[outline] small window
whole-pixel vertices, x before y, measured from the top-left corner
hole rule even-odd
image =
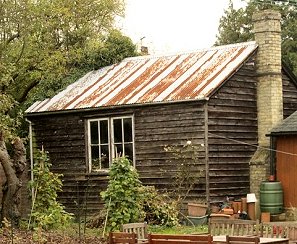
[[[133,149],[132,124],[132,118],[114,118],[113,120],[112,118],[113,138],[112,136],[113,140],[112,142],[113,146],[113,156],[116,157],[125,156],[132,161],[133,161]]]
[[[134,152],[133,119],[132,117],[112,117],[114,118],[94,119],[88,121],[88,133],[89,167],[89,171],[97,171],[107,169],[110,167],[113,158],[123,156],[125,156],[133,162],[134,162]]]

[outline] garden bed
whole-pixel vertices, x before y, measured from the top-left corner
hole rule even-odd
[[[52,231],[53,232],[43,232],[41,236],[38,236],[35,231],[35,235],[33,231],[30,231],[17,229],[6,231],[2,231],[0,228],[0,243],[3,244],[12,244],[10,243],[18,244],[22,244],[45,243],[50,243],[73,244],[78,244],[76,243],[87,244],[95,243],[102,244],[107,244],[106,239],[104,239],[98,236],[83,236],[79,237],[78,235],[76,236],[69,235],[64,233],[60,233]]]

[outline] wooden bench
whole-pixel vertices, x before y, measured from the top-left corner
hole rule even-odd
[[[109,235],[109,244],[121,243],[124,244],[136,244],[137,242],[137,238],[135,233],[117,232],[110,232]]]
[[[247,244],[252,243],[259,244],[260,242],[260,238],[257,236],[246,237],[240,236],[228,236],[227,234],[226,239],[226,244]]]
[[[219,219],[210,219],[209,222],[209,234],[210,234],[214,236],[222,235],[239,236],[256,236],[260,235],[260,231],[261,227],[258,220],[256,221],[249,220]]]
[[[148,236],[148,229],[146,221],[141,223],[133,223],[123,224],[122,229],[123,232],[130,233],[136,233],[138,241],[138,243],[145,242],[147,242]]]
[[[212,244],[213,242],[212,236],[210,235],[186,235],[168,234],[149,234],[148,237],[148,243],[151,244],[180,244],[184,243],[199,244]]]
[[[262,237],[273,238],[287,238],[290,240],[297,240],[297,222],[291,221],[287,221],[285,222],[263,222],[262,224],[261,235]]]

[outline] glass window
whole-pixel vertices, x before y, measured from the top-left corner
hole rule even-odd
[[[100,139],[101,143],[107,143],[108,145],[108,120],[103,120],[101,121],[100,122]]]
[[[113,122],[113,129],[114,135],[113,133],[114,138],[114,142],[117,143],[121,143],[122,141],[122,133],[123,135],[122,128],[122,119],[114,119]]]
[[[90,123],[91,135],[91,143],[94,144],[98,144],[99,140],[98,135],[98,121],[93,121]]]
[[[116,157],[125,156],[133,162],[134,160],[134,151],[133,128],[133,122],[132,117],[118,117],[114,118],[95,119],[89,120],[88,127],[88,133],[89,163],[89,167],[90,171],[96,171],[105,169],[109,168],[112,162],[112,159]]]

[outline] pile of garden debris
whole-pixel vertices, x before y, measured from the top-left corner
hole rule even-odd
[[[107,243],[106,239],[104,239],[100,237],[92,236],[84,237],[78,238],[80,237],[73,237],[66,234],[68,233],[59,234],[55,232],[44,232],[40,235],[38,237],[38,233],[34,233],[31,231],[27,231],[16,229],[12,231],[6,231],[2,229],[0,229],[0,243],[3,244],[12,244],[10,243],[19,244],[24,244],[43,243],[52,244],[50,243],[73,244],[78,244],[76,243],[85,244],[97,243],[100,244],[105,244]]]

